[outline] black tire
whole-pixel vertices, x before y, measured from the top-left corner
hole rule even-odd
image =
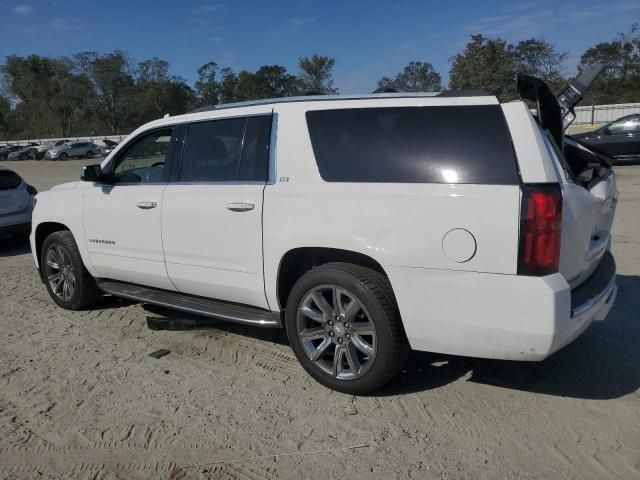
[[[84,265],[74,238],[70,231],[65,230],[52,233],[44,241],[40,255],[40,265],[45,285],[50,295],[57,305],[68,310],[80,310],[85,309],[95,304],[100,297],[101,293],[95,282],[94,278],[89,274]],[[75,277],[75,287],[73,293],[68,300],[64,300],[54,292],[47,278],[47,274],[45,266],[47,253],[50,247],[57,244],[62,246],[70,259]]]
[[[92,151],[88,151],[86,154],[86,158],[88,159],[92,159],[94,157],[94,153]]]
[[[396,301],[388,278],[381,273],[368,268],[346,263],[329,263],[313,269],[306,273],[296,282],[287,300],[285,324],[290,344],[296,356],[305,370],[316,380],[329,388],[345,393],[355,395],[369,394],[380,388],[395,376],[404,365],[410,350],[402,324]],[[335,285],[354,294],[366,310],[375,327],[377,339],[376,353],[372,364],[362,376],[351,379],[340,379],[324,371],[309,358],[298,334],[297,320],[298,310],[307,294],[316,287],[322,285]]]
[[[25,154],[20,154],[18,158],[18,159],[22,161],[27,160],[27,155]]]
[[[68,159],[68,154],[67,154],[63,152],[64,153],[60,153],[59,158],[62,161],[64,161]]]

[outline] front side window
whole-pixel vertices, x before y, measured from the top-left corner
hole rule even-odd
[[[180,178],[182,182],[233,181],[238,179],[240,156],[245,125],[245,118],[235,118],[231,119],[217,120],[190,124],[183,151]]]
[[[163,129],[149,134],[133,142],[115,161],[113,171],[113,175],[115,183],[155,183],[162,182],[164,178],[165,166],[168,160],[169,148],[171,143],[172,129]]]

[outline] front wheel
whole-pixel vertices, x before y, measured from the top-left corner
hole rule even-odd
[[[92,159],[94,157],[94,153],[92,151],[88,151],[86,154],[86,158],[88,159]]]
[[[100,296],[100,292],[93,278],[85,268],[76,243],[70,231],[61,231],[50,234],[44,241],[41,253],[40,264],[45,284],[48,291],[53,300],[61,307],[71,310],[79,310],[84,309],[94,304]]]
[[[330,388],[349,394],[368,394],[381,387],[397,374],[405,362],[409,348],[402,326],[396,302],[388,279],[383,274],[365,267],[343,263],[329,263],[313,269],[302,276],[294,286],[287,302],[286,321],[287,334],[294,353],[307,372],[320,383]]]
[[[63,152],[64,153],[60,153],[59,158],[58,156],[59,160],[64,161],[68,159],[68,154],[67,154]]]

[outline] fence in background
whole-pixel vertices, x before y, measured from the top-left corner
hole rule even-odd
[[[640,103],[629,103],[627,104],[593,105],[594,106],[581,106],[575,108],[576,118],[573,125],[602,125],[613,121],[621,117],[631,114],[640,114]]]

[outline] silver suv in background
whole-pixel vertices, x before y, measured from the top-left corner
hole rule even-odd
[[[36,189],[27,183],[15,172],[0,166],[0,237],[7,235],[28,235],[30,231],[32,210],[34,205],[34,197],[37,193]]]
[[[70,142],[48,150],[45,155],[45,159],[52,160],[66,160],[71,157],[82,158],[93,158],[94,156],[102,154],[102,148],[93,143],[84,141],[86,142]]]
[[[42,160],[45,156],[46,152],[50,149],[58,147],[71,141],[67,139],[61,139],[56,141],[46,141],[42,143],[42,144],[35,148],[35,156],[36,160]]]

